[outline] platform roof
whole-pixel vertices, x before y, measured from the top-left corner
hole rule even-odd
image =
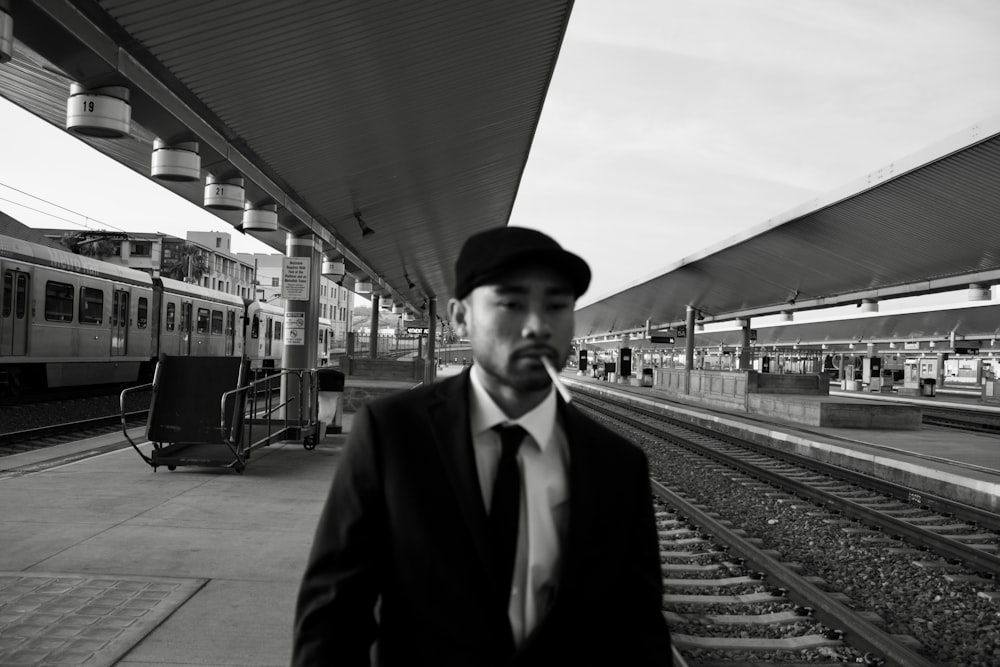
[[[451,268],[463,240],[471,233],[508,222],[572,8],[572,1],[425,0],[411,3],[364,0],[286,4],[265,0],[49,0],[11,3],[16,44],[13,61],[0,65],[0,94],[58,126],[64,126],[69,83],[128,85],[132,95],[133,131],[125,140],[86,139],[96,148],[141,173],[148,175],[153,138],[200,141],[203,172],[223,177],[243,175],[251,203],[277,202],[283,231],[318,234],[325,250],[341,252],[356,278],[372,278],[386,297],[417,309],[426,297],[446,298],[451,292]],[[578,311],[576,336],[583,338],[682,324],[689,305],[708,322],[956,289],[1000,282],[1000,119],[985,123],[885,167],[698,254]],[[165,185],[196,204],[203,201],[203,182]],[[285,232],[259,235],[273,249],[285,252]],[[376,234],[363,238],[355,211]],[[216,213],[237,227],[240,213]]]
[[[781,347],[785,348],[842,350],[853,346],[859,354],[865,353],[869,343],[885,350],[892,343],[900,354],[907,354],[906,343],[914,344],[914,350],[951,354],[955,349],[974,348],[986,357],[1000,355],[1000,304],[978,303],[930,310],[889,313],[872,313],[832,320],[775,324],[755,327],[757,348]],[[738,329],[697,332],[695,346],[702,349],[720,346],[730,350],[742,345],[742,331]],[[685,338],[675,338],[675,345],[655,344],[641,338],[625,343],[620,340],[597,343],[589,347],[596,349],[611,349],[627,346],[641,348],[672,349],[683,354]],[[935,347],[928,346],[933,340]]]
[[[684,324],[688,305],[695,309],[704,323],[842,305],[967,288],[970,284],[992,285],[1000,282],[1000,122],[999,117],[980,124],[875,171],[672,266],[658,274],[577,311],[576,337],[593,340],[616,334],[643,332],[648,320],[653,330]]]
[[[84,139],[99,150],[148,177],[153,141],[199,141],[203,175],[244,178],[249,202],[278,204],[280,231],[258,236],[274,250],[285,252],[286,232],[319,235],[325,251],[339,251],[357,280],[372,280],[382,296],[418,309],[427,297],[448,298],[453,262],[464,239],[478,230],[507,225],[569,18],[573,1],[504,0],[424,0],[404,3],[373,0],[286,3],[269,0],[54,0],[12,3],[15,42],[14,59],[0,66],[0,94],[58,127],[65,127],[70,82],[88,86],[125,85],[131,90],[132,132],[125,139]],[[199,206],[203,203],[204,181],[164,185]],[[236,227],[242,221],[239,211],[216,214]],[[355,211],[375,234],[364,237]]]

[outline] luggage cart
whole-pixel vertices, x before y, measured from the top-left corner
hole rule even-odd
[[[248,363],[245,358],[181,357],[160,355],[152,383],[124,390],[121,395],[122,427],[126,438],[143,460],[155,470],[162,465],[173,471],[179,466],[225,467],[243,473],[253,450],[280,441],[301,440],[307,450],[315,449],[319,428],[315,371],[280,371],[247,383]],[[128,434],[125,422],[125,405],[127,394],[151,388],[152,394],[145,435],[152,444],[150,454],[144,453]],[[274,399],[275,394],[286,376],[292,376],[298,381],[287,384],[297,386],[290,397]]]

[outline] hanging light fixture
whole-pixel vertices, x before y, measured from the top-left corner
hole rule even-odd
[[[344,261],[335,252],[324,256],[322,263],[322,267],[321,271],[322,275],[335,279],[342,279],[346,272],[346,266]]]
[[[242,178],[223,178],[210,175],[206,178],[206,184],[204,194],[204,207],[220,210],[243,210],[245,198],[244,182]]]
[[[277,231],[278,227],[277,205],[273,203],[269,203],[256,206],[252,205],[249,201],[244,204],[244,211],[242,221],[242,227],[245,232],[255,231],[262,232]]]
[[[361,230],[363,237],[367,237],[372,235],[375,233],[365,222],[360,211],[355,211],[353,215],[356,219]]]
[[[101,138],[120,138],[129,134],[131,119],[130,90],[123,86],[108,86],[90,89],[74,82],[70,87],[70,95],[67,101],[67,112],[66,129],[85,136]]]
[[[200,179],[200,163],[199,144],[195,141],[181,142],[171,145],[155,138],[152,156],[151,169],[151,177],[166,181],[183,182],[196,181]]]

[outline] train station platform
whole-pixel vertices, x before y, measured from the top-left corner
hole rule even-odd
[[[921,427],[916,429],[848,428],[805,426],[797,422],[770,417],[766,418],[720,407],[711,408],[703,404],[687,404],[673,398],[667,399],[651,388],[614,383],[580,375],[568,370],[561,375],[571,387],[593,392],[615,394],[641,404],[726,433],[835,464],[916,489],[1000,513],[1000,445],[994,435],[934,427]],[[951,397],[941,396],[934,399],[915,399],[908,402],[915,405],[926,404],[948,407]],[[959,400],[953,406],[968,409],[971,401]],[[996,407],[983,406],[984,411],[1000,412]],[[873,394],[872,401],[883,400],[887,397]],[[802,401],[807,397],[788,397],[794,401]],[[858,396],[854,399],[859,402],[868,397]],[[890,400],[907,401],[904,397]]]
[[[0,663],[3,667],[73,665],[134,667],[212,665],[240,667],[286,666],[290,661],[295,596],[338,457],[352,426],[353,411],[342,415],[343,433],[327,435],[312,452],[297,444],[277,444],[256,450],[243,475],[217,468],[184,467],[154,472],[130,447],[121,448],[121,432],[0,458],[0,619]],[[347,378],[347,385],[374,394],[413,387],[416,383]],[[460,373],[461,365],[441,367],[438,377]],[[145,430],[136,427],[129,435],[141,442]]]
[[[343,433],[326,436],[312,452],[297,444],[279,444],[257,450],[243,475],[215,468],[182,467],[175,471],[153,471],[131,450],[114,447],[121,435],[112,434],[0,459],[0,600],[0,666],[82,665],[131,667],[213,665],[240,667],[288,665],[291,649],[294,602],[315,529],[339,455],[351,429],[353,412],[343,415]],[[882,463],[929,476],[940,475],[951,484],[978,484],[996,495],[1000,482],[995,459],[988,458],[988,437],[940,431],[814,433],[674,404],[671,410],[684,410],[743,431],[764,433],[801,447],[852,450]],[[664,401],[643,388],[583,380],[566,371],[564,381],[662,406]],[[462,372],[460,364],[441,368],[439,377]],[[142,428],[129,433],[141,439]]]
[[[0,663],[4,665],[115,665],[130,667],[198,665],[277,666],[289,663],[294,600],[317,522],[346,434],[329,435],[311,452],[296,444],[275,445],[255,451],[253,463],[242,475],[228,470],[188,467],[155,473],[129,447],[80,460],[76,459],[121,438],[111,435],[58,446],[45,465],[37,452],[0,458],[0,535]],[[349,432],[353,414],[344,415],[345,432]]]

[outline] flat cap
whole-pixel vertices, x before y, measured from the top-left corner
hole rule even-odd
[[[554,239],[539,231],[521,227],[498,227],[470,236],[463,245],[455,266],[455,297],[461,299],[478,286],[492,283],[514,269],[529,267],[539,267],[550,268],[565,275],[572,285],[575,297],[582,295],[588,288],[591,277],[589,266],[582,258],[563,249]]]

